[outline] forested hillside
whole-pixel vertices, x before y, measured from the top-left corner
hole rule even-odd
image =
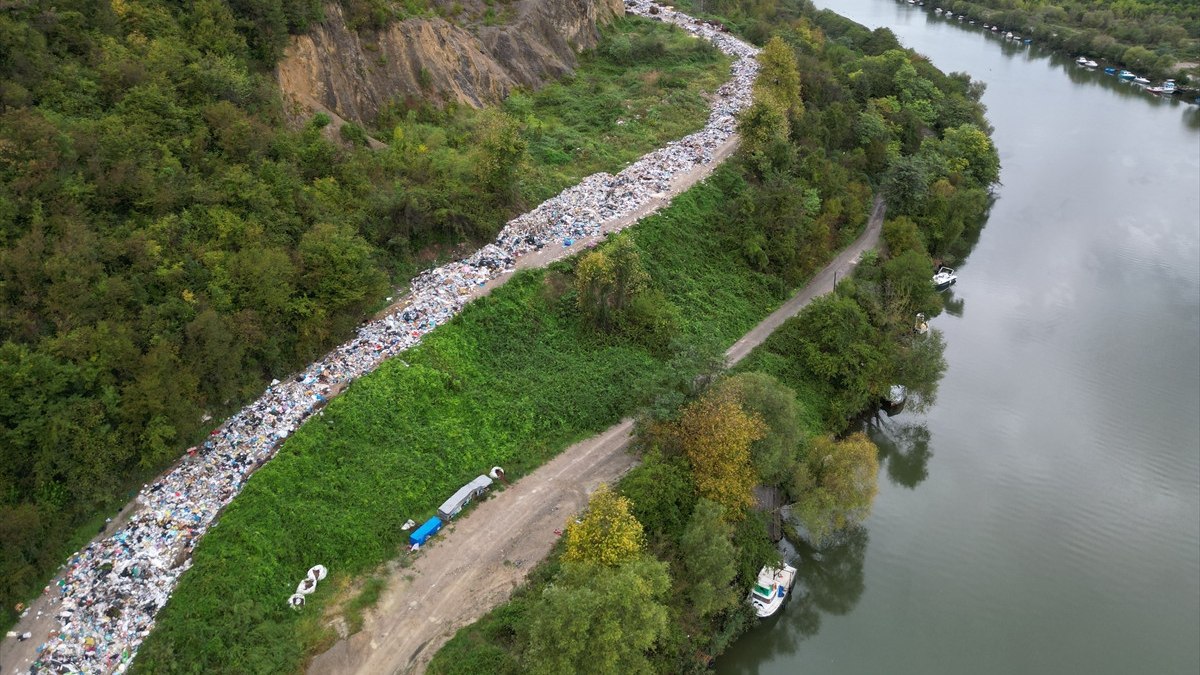
[[[544,97],[516,96],[504,107],[482,111],[397,106],[368,130],[388,142],[382,151],[365,148],[367,130],[351,124],[330,135],[320,114],[299,130],[288,130],[270,70],[292,32],[302,31],[322,16],[318,0],[112,0],[9,1],[0,15],[0,384],[0,614],[7,625],[14,610],[146,477],[161,469],[264,385],[342,341],[367,312],[383,303],[389,286],[463,241],[491,238],[507,218],[589,172],[614,167],[698,126],[707,114],[701,91],[724,80],[726,64],[713,49],[670,34],[656,24],[624,22],[612,29],[621,49],[584,57],[594,72],[550,89]],[[348,2],[353,17],[376,11],[376,21],[433,11],[424,3]],[[595,112],[612,100],[626,102],[607,116]],[[611,129],[618,114],[629,114],[632,123]]]

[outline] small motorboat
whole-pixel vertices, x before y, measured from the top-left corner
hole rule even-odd
[[[882,410],[890,417],[894,416],[903,410],[907,401],[907,388],[903,385],[897,384],[891,386],[888,393],[883,399],[881,406]]]
[[[1028,45],[1032,44],[1033,41],[1032,38],[1026,38],[1023,40],[1023,44]]]
[[[750,594],[749,600],[754,607],[759,618],[766,618],[776,613],[782,605],[795,580],[797,569],[785,563],[781,569],[763,567]]]
[[[1130,71],[1122,69],[1118,72],[1118,77],[1123,80],[1131,80],[1135,78],[1135,74]]]
[[[1079,65],[1086,65],[1088,61],[1087,57],[1083,56],[1081,56],[1076,59],[1076,63]]]
[[[1010,31],[1006,33],[1005,38],[1007,40],[1013,40],[1014,38],[1014,34]]]
[[[1090,68],[1096,68],[1099,64],[1093,60],[1089,60],[1084,64],[1083,64],[1085,67]]]
[[[1105,74],[1113,75],[1116,74],[1116,69],[1113,67],[1105,67],[1104,70]]]
[[[1149,85],[1150,81],[1148,78],[1137,76],[1132,81],[1137,84],[1144,85]]]
[[[938,291],[944,290],[955,284],[957,280],[954,269],[942,266],[938,270],[932,277],[932,283]]]
[[[1174,94],[1176,89],[1176,85],[1174,80],[1167,80],[1161,86],[1153,87],[1147,87],[1146,91],[1155,94],[1170,96]]]

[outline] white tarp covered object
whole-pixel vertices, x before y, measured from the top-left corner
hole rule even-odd
[[[457,491],[439,507],[438,514],[444,519],[448,520],[458,513],[470,502],[473,497],[480,495],[493,484],[492,479],[484,475],[480,475]]]

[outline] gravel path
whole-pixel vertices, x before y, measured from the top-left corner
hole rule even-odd
[[[389,576],[388,587],[366,621],[363,630],[339,642],[311,662],[308,675],[422,673],[435,653],[462,627],[474,621],[509,598],[533,567],[549,553],[566,522],[585,507],[588,495],[602,483],[612,483],[636,464],[636,459],[625,451],[632,439],[633,419],[625,419],[598,435],[569,447],[554,459],[479,505],[437,537],[410,568],[394,570]],[[729,365],[736,364],[767,338],[780,325],[853,271],[863,252],[878,246],[885,207],[882,198],[877,198],[866,230],[803,288],[726,351]]]

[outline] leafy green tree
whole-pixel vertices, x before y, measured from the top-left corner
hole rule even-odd
[[[575,285],[578,306],[590,323],[599,330],[612,331],[638,295],[646,289],[649,282],[649,275],[644,269],[637,246],[627,234],[621,234],[611,239],[607,245],[584,256],[576,266]]]
[[[804,108],[801,96],[801,80],[794,49],[778,36],[773,36],[764,46],[758,57],[760,69],[754,85],[755,98],[768,103],[784,113],[790,125],[794,124],[803,114]]]
[[[756,372],[737,374],[722,381],[716,386],[717,391],[729,391],[739,402],[743,410],[762,419],[765,425],[764,436],[751,444],[751,461],[759,477],[767,484],[781,484],[790,476],[801,437],[800,408],[796,400],[795,392],[770,375]]]
[[[630,512],[644,527],[648,534],[661,536],[672,541],[678,540],[687,524],[697,499],[694,486],[687,464],[680,459],[667,457],[655,448],[644,455],[639,466],[630,471],[621,483],[623,493],[630,501]]]
[[[641,556],[616,567],[567,562],[553,583],[543,590],[540,600],[531,612],[524,664],[530,673],[556,675],[562,673],[653,673],[647,654],[667,630],[669,615],[663,600],[671,585],[666,564]]]
[[[869,515],[872,502],[876,494],[879,467],[877,450],[873,442],[863,433],[858,432],[841,441],[835,441],[827,437],[817,437],[809,448],[806,462],[798,465],[791,487],[791,493],[797,501],[793,512],[805,526],[814,542],[819,545],[836,532],[859,524]]]
[[[723,506],[702,497],[698,502],[691,518],[680,540],[680,552],[684,567],[688,574],[688,598],[692,607],[701,617],[724,610],[736,603],[739,595],[731,586],[737,571],[735,550],[732,540],[732,528],[726,520]]]
[[[898,217],[886,220],[883,226],[882,236],[887,246],[888,252],[893,256],[898,256],[909,251],[916,251],[922,253],[926,251],[925,245],[921,238],[917,223],[907,216],[898,216]]]
[[[563,559],[570,562],[583,562],[609,566],[616,566],[637,557],[642,551],[645,537],[642,525],[631,512],[630,500],[603,485],[591,496],[586,513],[580,518],[569,523],[565,531]]]

